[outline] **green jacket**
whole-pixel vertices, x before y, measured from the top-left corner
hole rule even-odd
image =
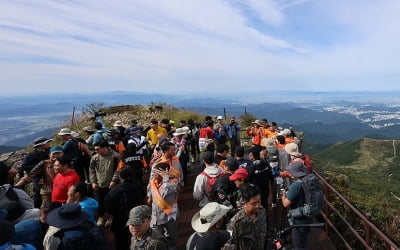
[[[225,245],[225,249],[250,250],[261,250],[266,249],[267,225],[267,219],[266,210],[262,207],[258,210],[257,219],[253,219],[248,216],[242,208],[235,216],[234,215],[227,226],[227,230],[232,232],[232,236]]]
[[[95,154],[91,159],[89,170],[89,175],[91,183],[97,183],[101,189],[102,188],[109,187],[110,181],[119,181],[114,176],[120,159],[120,155],[110,148],[109,147],[109,152],[104,156],[98,155],[100,154]]]
[[[130,249],[133,250],[167,250],[166,239],[160,234],[154,230],[153,231],[150,227],[149,229],[143,236],[141,240],[137,239],[133,235],[131,238],[131,244]]]

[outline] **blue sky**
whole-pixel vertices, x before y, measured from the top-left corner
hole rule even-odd
[[[68,0],[50,1],[12,0],[2,1],[0,11],[0,66],[1,84],[10,87],[2,88],[1,95],[33,94],[59,92],[102,92],[110,90],[175,93],[208,93],[212,92],[229,93],[294,89],[309,91],[400,90],[400,36],[399,21],[400,1],[396,0],[187,0],[112,0],[86,0],[76,1]]]

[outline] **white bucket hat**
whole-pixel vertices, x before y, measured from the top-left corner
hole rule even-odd
[[[183,128],[177,128],[175,132],[172,134],[175,136],[187,134],[187,131]]]
[[[220,204],[216,202],[211,202],[207,204],[199,211],[192,218],[191,224],[193,229],[197,232],[206,232],[222,218],[224,217],[231,208],[228,207]]]
[[[298,145],[295,143],[290,143],[285,146],[285,151],[290,155],[295,156],[299,155]]]
[[[68,128],[62,128],[58,134],[59,135],[71,135],[71,130]]]

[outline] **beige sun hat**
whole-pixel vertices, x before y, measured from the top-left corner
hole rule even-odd
[[[262,124],[260,120],[254,120],[256,121],[252,122],[252,124],[256,124],[260,126],[262,126]]]
[[[172,134],[175,136],[187,134],[187,133],[186,129],[182,128],[177,128],[175,132]]]
[[[68,128],[62,128],[58,134],[59,135],[71,135],[71,130]]]
[[[295,156],[299,155],[298,145],[295,143],[288,143],[290,144],[286,144],[285,149],[285,151],[289,154],[293,156]]]
[[[192,217],[191,225],[194,230],[201,233],[206,232],[222,218],[224,217],[231,208],[220,204],[216,202],[211,202],[207,204],[204,207]]]

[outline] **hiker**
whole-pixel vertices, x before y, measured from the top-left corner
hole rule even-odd
[[[268,161],[260,159],[260,151],[258,147],[252,147],[249,151],[249,159],[252,163],[247,169],[249,173],[249,181],[258,187],[261,193],[261,203],[264,208],[268,208],[268,199],[270,187],[273,178],[270,165]]]
[[[234,156],[238,163],[240,169],[241,168],[246,168],[251,165],[252,161],[244,157],[245,153],[245,150],[243,146],[239,145],[235,148],[235,152]]]
[[[93,141],[92,142],[93,146],[100,141],[101,141],[106,139],[104,135],[107,131],[107,130],[104,126],[102,122],[96,121],[94,124],[94,128],[97,130],[94,133],[93,137]]]
[[[186,178],[187,174],[188,163],[189,159],[187,149],[187,142],[186,140],[187,136],[187,132],[188,130],[184,128],[177,128],[175,132],[173,133],[173,137],[171,140],[175,145],[177,149],[176,155],[179,159],[183,174],[183,182],[187,184]]]
[[[178,187],[175,183],[170,181],[170,166],[167,162],[162,162],[153,167],[151,179],[149,183],[148,198],[148,203],[152,205],[151,228],[163,235],[166,231],[166,236],[168,249],[177,249],[178,229],[177,219],[178,211],[177,197],[178,191]]]
[[[146,138],[149,143],[150,147],[151,154],[155,147],[158,142],[158,137],[156,136],[160,133],[164,133],[162,134],[168,135],[168,133],[166,129],[162,127],[158,126],[158,122],[155,118],[151,119],[150,124],[151,129],[147,132]]]
[[[130,250],[168,250],[167,246],[166,241],[163,235],[152,229],[150,226],[152,211],[150,207],[146,205],[141,205],[131,209],[129,213],[129,218],[126,224],[129,228],[129,230],[132,236],[131,241]]]
[[[163,153],[162,156],[157,163],[165,162],[169,164],[170,168],[169,170],[170,180],[171,181],[178,186],[178,189],[182,186],[184,185],[183,180],[183,175],[182,170],[179,159],[176,155],[176,151],[177,151],[175,144],[171,142],[164,142],[160,147]]]
[[[52,202],[49,209],[50,210],[54,209],[63,205],[68,202],[68,192],[71,186],[76,183],[81,181],[79,177],[75,170],[71,168],[71,159],[64,154],[63,156],[57,157],[53,165],[56,175],[53,180],[53,185],[51,197]]]
[[[216,203],[218,202],[211,202],[206,205],[198,212],[192,217],[191,223],[192,227],[195,231],[189,238],[186,245],[186,250],[219,250],[223,247],[226,242],[230,237],[229,231],[223,229],[225,225],[225,216],[232,208]]]
[[[126,224],[129,217],[129,211],[134,207],[145,204],[145,200],[146,192],[142,182],[135,178],[135,173],[132,167],[126,166],[119,171],[120,178],[122,182],[118,184],[105,196],[104,209],[106,213],[112,215],[113,219],[111,230],[114,234],[115,249],[128,250],[130,245],[130,234]]]
[[[143,155],[139,151],[138,153],[137,147],[135,143],[128,143],[126,147],[126,149],[123,156],[123,166],[121,167],[129,167],[133,169],[134,173],[134,178],[144,185],[148,183],[148,178],[146,181],[144,178],[144,173],[148,171],[149,171],[149,167],[148,167]],[[116,170],[120,171],[120,168]]]
[[[229,180],[235,184],[236,188],[235,192],[231,194],[231,204],[233,207],[235,212],[236,212],[242,209],[244,205],[244,203],[242,195],[243,189],[249,185],[253,185],[248,182],[248,178],[249,174],[246,168],[240,168],[236,170],[235,170],[233,174],[229,176]]]
[[[262,124],[261,124],[260,120],[255,120],[253,123],[252,121],[253,127],[247,127],[246,129],[246,133],[247,135],[252,137],[252,145],[256,147],[260,147],[262,136],[262,131],[263,131],[261,127]]]
[[[216,146],[217,149],[218,147],[218,146],[226,143],[227,139],[227,138],[224,127],[225,127],[224,121],[222,116],[217,116],[217,120],[213,127],[215,140]]]
[[[16,183],[15,187],[22,187],[30,182],[36,177],[40,176],[40,181],[42,184],[40,189],[40,193],[42,200],[41,208],[42,218],[43,220],[49,210],[51,203],[51,199],[53,184],[53,180],[56,175],[54,168],[54,164],[57,158],[63,155],[62,147],[56,146],[58,147],[51,147],[50,150],[49,159],[40,162],[25,176]]]
[[[99,228],[88,221],[88,215],[82,209],[80,204],[76,203],[68,203],[49,212],[46,219],[49,225],[49,228],[45,236],[43,243],[45,250],[61,249],[64,250],[108,250],[110,249],[103,233]]]
[[[219,203],[228,206],[235,206],[235,201],[236,188],[235,184],[228,179],[238,168],[238,162],[232,157],[228,157],[221,166],[225,173],[225,174],[217,179],[212,187],[211,194],[215,199]],[[229,218],[233,216],[228,216]]]
[[[49,154],[50,144],[49,144],[52,140],[45,137],[39,137],[34,140],[32,145],[33,151],[29,153],[23,158],[21,166],[21,170],[26,172],[24,173],[29,173],[34,167],[38,163],[49,158]],[[40,194],[39,176],[32,179],[33,184],[32,191],[32,197],[34,201],[34,206],[38,208],[41,206],[42,202]],[[23,177],[23,171],[20,176]]]
[[[266,209],[261,206],[261,194],[259,189],[253,185],[247,185],[243,190],[242,195],[245,207],[232,217],[227,226],[227,230],[231,231],[231,237],[225,245],[223,249],[238,249],[243,250],[262,249],[266,249],[267,223]]]
[[[0,206],[4,203],[11,201],[15,201],[18,200],[25,209],[30,209],[34,208],[34,204],[33,201],[26,192],[22,190],[17,188],[13,188],[12,185],[9,184],[11,179],[13,179],[17,172],[10,167],[5,164],[4,162],[0,161]]]
[[[214,159],[214,163],[217,163],[215,164],[220,165],[221,161],[226,160],[229,153],[229,146],[225,144],[219,144],[216,151],[217,152]]]
[[[213,152],[207,151],[202,153],[202,158],[205,168],[196,178],[195,183],[193,189],[193,198],[199,201],[199,207],[203,207],[212,200],[211,195],[212,186],[211,180],[217,178],[223,174],[223,170],[219,166],[214,163],[214,156]]]
[[[5,250],[9,249],[30,250],[34,250],[36,249],[33,245],[29,244],[12,244],[11,241],[12,239],[15,235],[15,229],[12,223],[11,222],[0,219],[0,249],[4,249]]]
[[[75,131],[71,131],[71,135],[73,139],[77,144],[78,150],[78,154],[77,158],[74,163],[74,169],[77,173],[82,181],[89,183],[89,169],[90,161],[92,154],[92,153],[89,149],[89,148],[84,139],[80,137],[80,134]]]
[[[72,131],[68,128],[62,128],[59,132],[58,134],[64,142],[63,142],[62,146],[64,154],[67,157],[72,161],[71,166],[73,167],[78,157],[79,151],[77,143],[76,139],[75,141],[72,135]]]
[[[87,137],[85,141],[86,141],[86,144],[93,155],[94,152],[93,141],[93,139],[95,131],[95,129],[93,127],[89,126],[84,126],[82,130],[86,135]]]
[[[120,133],[119,133],[122,137],[125,134],[126,128],[125,128],[120,120],[116,120],[118,121],[115,121],[113,125],[113,129],[118,129]]]
[[[282,204],[286,208],[290,207],[291,210],[303,206],[305,203],[305,198],[304,191],[302,185],[301,179],[308,174],[306,167],[299,161],[295,161],[288,166],[287,171],[291,174],[293,181],[290,186],[288,191],[281,193]],[[295,249],[306,249],[308,235],[310,230],[307,228],[293,228],[291,234],[292,232],[292,242]],[[293,224],[309,224],[312,222],[310,217],[304,215],[297,217],[293,218]]]
[[[230,123],[225,125],[224,129],[228,139],[229,139],[231,151],[231,156],[234,156],[234,151],[239,144],[240,146],[240,132],[241,126],[237,123],[236,122],[235,116],[232,116],[230,119]]]
[[[99,205],[98,213],[99,217],[97,223],[98,226],[110,226],[112,223],[112,217],[104,218],[104,198],[111,188],[115,186],[119,179],[117,175],[115,174],[120,160],[120,155],[110,148],[108,142],[103,140],[94,144],[96,154],[92,156],[89,169],[90,175],[90,181],[92,185],[94,192],[94,198],[98,201]]]
[[[122,140],[123,139],[122,136],[121,131],[118,129],[111,129],[109,132],[109,137],[107,141],[108,141],[110,148],[121,155],[123,154],[125,150],[125,146]]]
[[[194,163],[198,161],[199,159],[200,154],[199,143],[199,132],[198,125],[194,123],[193,119],[189,119],[187,122],[189,129],[188,133],[188,137],[190,149],[191,159],[191,163]]]
[[[206,117],[206,118],[205,122],[201,124],[201,127],[199,131],[199,148],[201,152],[207,151],[211,151],[214,152],[215,148],[214,138],[213,121],[211,117]]]
[[[97,201],[88,195],[87,186],[84,182],[80,182],[73,184],[70,188],[68,192],[68,203],[79,203],[81,206],[83,211],[87,213],[88,215],[88,221],[95,225],[97,223],[96,222],[95,218],[97,214],[97,210],[99,205]]]
[[[42,226],[39,219],[40,215],[40,210],[36,208],[30,209],[25,209],[19,201],[10,201],[1,205],[0,204],[0,209],[5,210],[7,215],[2,219],[11,222],[14,226],[15,234],[11,240],[11,244],[19,244],[28,243],[33,245],[37,249],[43,249],[43,246],[41,242],[42,232]]]

